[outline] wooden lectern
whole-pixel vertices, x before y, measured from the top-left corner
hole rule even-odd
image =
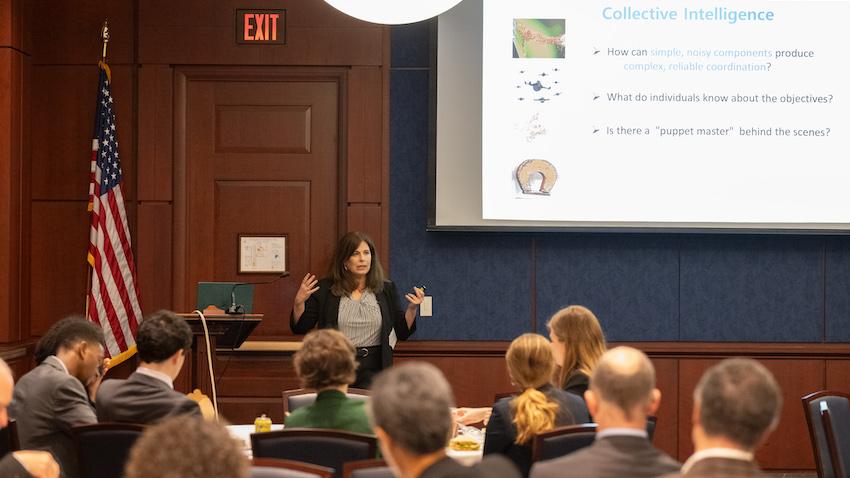
[[[199,316],[193,313],[178,314],[184,318],[190,326],[193,334],[192,349],[188,364],[175,382],[175,389],[188,393],[195,389],[199,389],[208,396],[212,395],[209,372],[209,364],[207,356],[207,346],[204,337],[204,329]],[[224,314],[205,314],[209,336],[213,366],[216,367],[216,350],[224,349],[231,350],[239,347],[262,320],[263,314],[228,315]]]

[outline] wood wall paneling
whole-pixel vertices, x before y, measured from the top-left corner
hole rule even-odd
[[[283,423],[282,397],[281,391],[298,388],[300,384],[292,365],[291,352],[279,353],[258,353],[220,352],[216,367],[218,394],[223,397],[219,402],[221,414],[232,423],[252,423],[254,418],[265,412],[275,423]]]
[[[29,333],[34,336],[40,336],[56,321],[65,316],[73,313],[82,314],[85,309],[86,277],[88,266],[86,260],[89,235],[89,216],[86,210],[86,201],[33,201],[32,206],[32,253],[30,257],[31,291],[31,324]]]
[[[32,11],[30,2],[26,0],[7,0],[0,3],[0,47],[10,47],[26,54],[30,53],[32,48],[32,39],[28,27],[30,24]]]
[[[844,360],[825,360],[825,385],[823,389],[837,391],[850,394],[850,361]]]
[[[95,0],[31,0],[33,13],[30,25],[33,39],[33,58],[37,64],[74,64],[95,66],[101,55],[102,45],[100,34],[102,23],[108,19],[111,34],[108,50],[108,60],[110,64],[128,64],[134,62],[134,45],[135,31],[133,10],[136,2],[128,1],[106,2]],[[78,92],[86,90],[68,90]]]
[[[287,10],[286,45],[255,45],[237,44],[235,40],[235,10],[246,6],[238,0],[211,2],[204,0],[188,0],[177,2],[165,0],[139,2],[139,63],[164,64],[299,65],[381,65],[383,61],[382,37],[383,27],[351,19],[323,2],[312,0],[294,0],[282,6]],[[281,8],[280,1],[260,0],[250,4],[251,8]]]
[[[287,154],[311,154],[312,108],[308,105],[217,105],[215,113],[215,151],[219,153],[254,153]]]
[[[218,280],[253,281],[263,281],[275,279],[273,274],[248,275],[238,275],[238,235],[244,233],[266,234],[271,233],[286,233],[294,242],[287,244],[289,260],[308,256],[310,252],[309,244],[304,239],[310,237],[310,210],[311,184],[306,181],[217,181],[215,191],[215,217],[214,248],[211,262],[215,265],[212,277]],[[252,334],[253,338],[285,337],[290,335],[288,321],[294,295],[300,283],[301,276],[296,275],[284,278],[272,284],[254,286],[254,311],[265,314],[264,320]],[[268,211],[287,211],[280,214],[268,214]]]
[[[383,172],[382,143],[381,139],[383,120],[382,87],[383,69],[378,67],[355,67],[350,70],[348,77],[348,95],[347,168],[350,173],[347,177],[347,199],[349,203],[381,203],[383,199]],[[376,240],[380,238],[379,229],[370,235]]]
[[[360,204],[349,204],[347,208],[347,229],[350,231],[358,231],[365,232],[375,243],[379,258],[383,266],[388,256],[388,244],[383,240],[382,231],[382,223],[383,207],[379,204]]]
[[[33,90],[40,92],[33,97],[33,125],[39,125],[32,130],[32,159],[34,170],[39,173],[32,175],[32,197],[36,200],[87,200],[91,159],[91,149],[98,77],[98,67],[92,64],[81,66],[68,66],[38,65],[33,67]],[[124,185],[122,189],[125,199],[134,200],[136,187],[134,90],[135,86],[135,68],[131,66],[112,66],[112,88],[117,127],[121,165],[124,173]]]
[[[782,390],[784,400],[778,427],[768,438],[767,442],[757,450],[757,461],[765,468],[787,470],[814,469],[814,464],[812,451],[799,397],[823,388],[824,360],[784,359],[774,359],[758,358],[773,373]],[[688,359],[680,361],[679,402],[679,459],[684,460],[693,453],[693,447],[690,439],[692,422],[693,392],[699,379],[706,370],[717,363],[720,359]]]
[[[29,188],[23,178],[29,167],[28,148],[24,123],[28,118],[28,85],[25,81],[28,75],[29,62],[23,54],[10,48],[0,48],[0,77],[5,78],[0,84],[0,289],[7,298],[0,306],[0,342],[21,340],[21,322],[24,318],[21,300],[26,297],[23,270],[25,266],[23,261],[28,248],[23,231],[29,220]]]
[[[172,207],[170,203],[162,202],[143,202],[138,205],[138,232],[135,237],[136,265],[137,270],[142,312],[146,315],[160,309],[172,309],[172,293],[173,289],[172,276]]]
[[[144,65],[139,69],[138,92],[138,176],[138,201],[172,201],[173,153],[172,135],[173,131],[173,70],[170,66],[156,65]]]
[[[35,345],[34,341],[29,341],[11,345],[6,345],[0,346],[0,356],[9,366],[12,370],[15,378],[20,377],[32,368],[32,352]]]
[[[657,419],[655,435],[653,441],[654,445],[674,458],[678,455],[678,436],[679,410],[678,406],[679,398],[678,380],[679,366],[679,360],[667,358],[653,358],[652,362],[656,370],[656,386],[661,392],[661,403],[656,415]]]

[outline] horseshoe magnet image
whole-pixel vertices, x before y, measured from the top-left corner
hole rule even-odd
[[[540,159],[532,159],[521,162],[516,171],[516,179],[522,190],[523,194],[549,195],[556,181],[558,176],[556,168],[548,161]],[[543,180],[538,189],[533,188],[531,184],[534,173],[542,174]]]

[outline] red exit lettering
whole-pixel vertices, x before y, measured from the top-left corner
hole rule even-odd
[[[276,13],[244,13],[244,35],[243,39],[246,41],[277,41],[278,37],[278,20],[280,15]]]

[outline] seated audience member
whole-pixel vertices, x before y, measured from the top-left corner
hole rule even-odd
[[[344,334],[334,329],[320,329],[311,332],[306,335],[301,348],[294,356],[294,366],[304,388],[313,389],[318,392],[315,403],[295,410],[285,419],[285,427],[336,429],[362,433],[372,434],[365,408],[365,401],[352,399],[346,396],[349,384],[355,381],[357,365],[354,346]]]
[[[57,478],[60,472],[58,465],[50,453],[43,451],[15,451],[0,458],[0,477],[7,478]],[[14,381],[12,372],[4,360],[0,359],[0,429],[7,427],[9,423],[7,409],[12,399]]]
[[[732,478],[768,478],[766,474],[762,473],[754,459],[754,450],[765,441],[770,433],[777,425],[782,401],[780,389],[773,376],[766,368],[754,359],[727,359],[711,368],[703,375],[694,392],[693,426],[692,433],[695,452],[683,465],[681,475],[671,473],[671,477],[680,476],[691,478],[725,477]]]
[[[588,389],[589,376],[593,368],[607,348],[605,339],[598,321],[594,314],[583,306],[573,305],[560,310],[552,316],[548,323],[549,334],[557,368],[554,381],[557,386],[584,399],[584,392]],[[491,413],[490,407],[482,408],[464,408],[455,409],[454,420],[466,425],[481,422],[487,424]]]
[[[249,478],[249,462],[243,453],[237,441],[233,439],[225,427],[215,422],[202,420],[189,416],[168,417],[161,422],[148,428],[133,446],[125,466],[124,478]]]
[[[98,391],[96,406],[98,421],[103,422],[123,422],[149,424],[173,415],[193,415],[200,416],[200,409],[197,403],[181,393],[174,391],[173,381],[179,374],[191,344],[192,337],[191,330],[185,320],[166,310],[161,310],[141,322],[137,331],[136,345],[140,364],[136,371],[126,380],[105,380]]]
[[[556,385],[566,391],[584,398],[584,392],[588,389],[589,377],[597,363],[606,350],[606,342],[599,322],[595,315],[587,308],[577,305],[571,305],[556,312],[550,319],[547,325],[558,370],[556,374]]]
[[[49,355],[35,368],[20,378],[14,389],[11,414],[17,421],[19,438],[22,448],[49,451],[57,461],[63,477],[77,477],[76,455],[70,430],[73,426],[97,423],[93,405],[104,368],[108,363],[104,358],[104,337],[100,327],[80,316],[73,316],[56,322],[45,336],[55,339],[54,355]]]
[[[512,380],[521,390],[520,395],[501,399],[494,405],[492,415],[487,425],[483,454],[499,453],[508,457],[516,464],[524,476],[528,476],[531,465],[531,441],[534,435],[560,426],[591,421],[582,398],[554,387],[550,382],[556,366],[549,341],[537,334],[524,334],[513,341],[506,354],[507,368]]]
[[[569,476],[596,478],[618,478],[623,477],[646,478],[659,476],[679,469],[680,464],[654,447],[648,438],[646,428],[647,416],[655,413],[660,403],[660,392],[655,386],[655,371],[648,357],[638,350],[627,347],[617,347],[605,353],[595,368],[591,377],[589,390],[585,394],[587,405],[598,426],[596,439],[593,445],[559,458],[535,464],[531,472],[531,478],[543,478]]]
[[[448,457],[445,450],[452,428],[450,408],[453,404],[452,390],[440,371],[431,364],[414,362],[395,366],[382,372],[373,383],[369,410],[374,429],[379,441],[382,453],[396,478],[498,478],[519,477],[519,473],[510,461],[499,455],[488,457],[474,467],[467,467]]]

